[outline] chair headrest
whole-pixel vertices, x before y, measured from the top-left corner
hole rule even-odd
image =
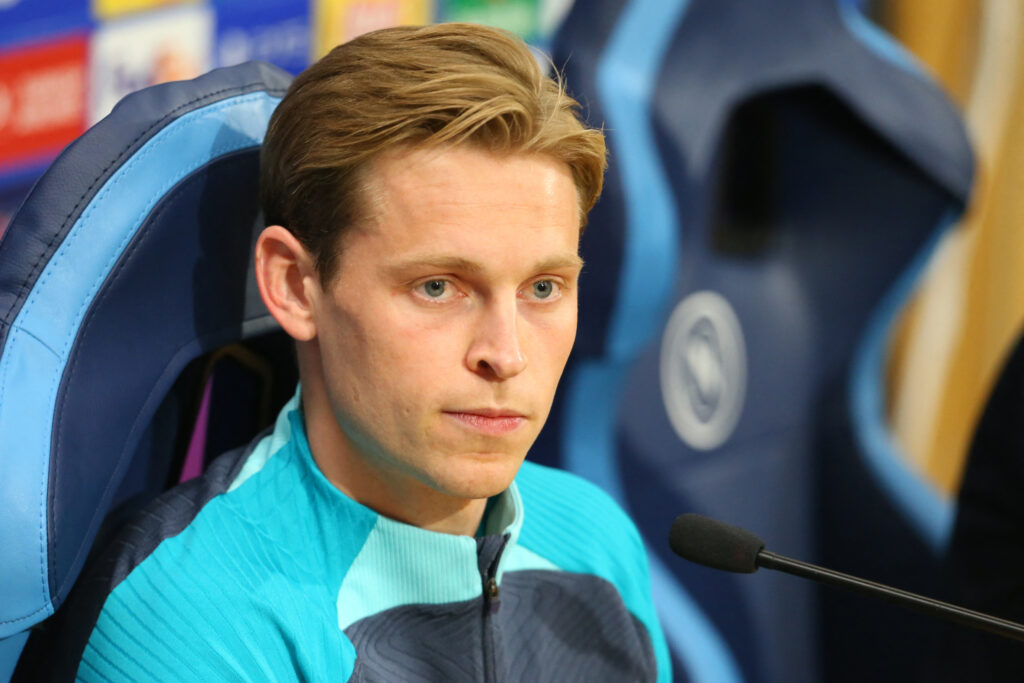
[[[212,72],[194,80],[155,86],[128,96],[106,117],[65,150],[34,187],[0,241],[0,495],[0,548],[0,638],[16,633],[52,614],[72,586],[131,460],[143,452],[150,421],[181,370],[190,360],[213,348],[275,329],[252,282],[250,247],[261,226],[257,198],[259,149],[270,116],[290,82],[289,74],[268,64],[249,63]]]

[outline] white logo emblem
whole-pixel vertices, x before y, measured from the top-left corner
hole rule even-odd
[[[742,410],[746,386],[746,356],[742,332],[738,319],[729,303],[719,294],[709,291],[693,293],[677,305],[670,318],[663,335],[660,366],[660,380],[663,399],[668,416],[679,437],[693,449],[708,450],[718,447],[731,435]]]

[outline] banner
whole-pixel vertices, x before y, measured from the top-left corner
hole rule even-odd
[[[92,0],[92,13],[96,18],[106,20],[127,14],[158,9],[166,6],[198,1],[196,0]]]
[[[19,164],[30,163],[56,153],[85,129],[85,109],[87,41],[81,34],[45,43],[40,43],[0,52],[0,170]]]
[[[227,66],[253,60],[267,61],[296,74],[309,64],[312,56],[310,16],[308,5],[274,0],[252,1],[230,0],[217,4],[216,66]]]
[[[44,36],[57,36],[85,30],[90,26],[89,0],[0,0],[0,49],[6,48],[16,43],[39,40]]]
[[[475,23],[498,27],[514,33],[528,41],[534,41],[540,33],[541,11],[539,0],[443,0],[443,4],[439,8],[439,20],[446,21]],[[564,7],[557,10],[564,14]]]
[[[90,60],[90,85],[89,122],[94,123],[105,116],[121,98],[132,92],[157,83],[193,78],[211,69],[215,17],[209,6],[185,5],[180,7],[138,15],[101,25],[93,35]]]
[[[315,5],[316,27],[315,58],[322,56],[335,46],[370,31],[397,25],[416,25],[430,23],[434,18],[434,3],[429,0],[314,0]]]

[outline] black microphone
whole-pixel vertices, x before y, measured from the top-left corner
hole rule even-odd
[[[888,586],[779,555],[765,550],[765,543],[754,534],[744,529],[697,514],[687,513],[677,517],[670,530],[669,545],[675,553],[688,560],[716,569],[741,573],[752,573],[763,567],[870,595],[937,617],[1024,642],[1024,625]]]

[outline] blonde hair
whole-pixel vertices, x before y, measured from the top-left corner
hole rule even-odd
[[[545,77],[531,51],[520,39],[503,31],[473,24],[441,24],[422,27],[396,27],[365,34],[336,48],[296,78],[271,119],[261,155],[261,202],[266,223],[284,225],[313,253],[321,280],[328,281],[334,273],[344,230],[363,215],[362,184],[368,169],[383,152],[402,146],[474,145],[495,153],[541,153],[568,164],[578,192],[582,231],[588,213],[600,195],[606,161],[604,134],[581,123],[578,103],[566,93],[560,79]]]

